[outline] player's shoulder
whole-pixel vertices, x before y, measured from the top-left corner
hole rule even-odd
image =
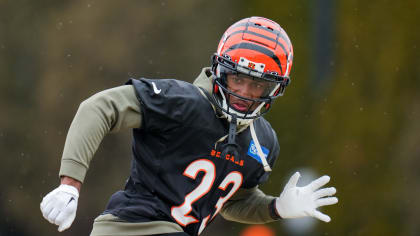
[[[196,99],[198,92],[198,88],[192,84],[185,81],[173,79],[155,79],[142,78],[138,79],[130,79],[126,84],[132,84],[139,96],[148,96],[157,99],[161,98],[168,99],[174,98],[179,99]]]
[[[280,147],[279,144],[276,132],[275,131],[272,127],[270,123],[263,117],[259,117],[254,123],[254,125],[259,141],[271,150],[269,159],[276,158],[279,152]]]
[[[259,130],[263,133],[271,138],[273,138],[276,140],[277,140],[277,136],[275,131],[272,127],[269,121],[268,121],[263,117],[259,117],[255,122],[254,124],[257,130]]]
[[[208,100],[200,93],[199,88],[192,84],[181,80],[171,79],[152,79],[142,78],[140,79],[130,79],[126,84],[132,84],[134,87],[139,101],[144,109],[150,112],[175,119],[183,120],[190,115],[198,115],[197,113],[202,113],[207,111],[203,107],[210,107]]]

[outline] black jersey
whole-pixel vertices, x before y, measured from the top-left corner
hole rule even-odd
[[[142,222],[158,220],[170,221],[179,224],[189,235],[196,235],[204,229],[219,212],[227,200],[240,188],[251,188],[267,180],[268,174],[264,170],[251,137],[249,128],[237,135],[236,142],[239,146],[238,156],[227,155],[223,157],[221,148],[226,140],[216,145],[217,141],[228,133],[228,124],[226,120],[217,117],[210,102],[200,93],[199,88],[189,83],[177,80],[163,79],[154,80],[148,79],[132,80],[127,83],[133,85],[141,105],[142,124],[141,128],[133,129],[133,142],[132,147],[133,157],[130,176],[126,184],[125,190],[117,192],[111,197],[105,213],[111,213],[129,222]],[[272,167],[279,151],[279,147],[276,136],[269,123],[263,118],[258,118],[254,124],[258,139],[267,158],[268,162]]]

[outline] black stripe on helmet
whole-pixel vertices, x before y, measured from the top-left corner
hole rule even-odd
[[[288,54],[286,49],[282,43],[273,38],[251,31],[245,30],[238,30],[240,31],[236,31],[230,34],[229,36],[236,35],[234,34],[246,33],[254,35],[274,42],[282,48],[286,56]],[[289,46],[290,48],[290,45]]]
[[[224,53],[237,49],[247,49],[257,51],[266,55],[274,60],[279,67],[280,69],[281,74],[283,74],[281,63],[279,58],[270,50],[269,50],[266,48],[253,43],[243,43],[245,42],[233,45],[227,49]]]
[[[289,48],[291,44],[290,40],[287,35],[284,31],[285,30],[278,31],[280,30],[273,29],[269,29],[265,27],[257,25],[251,22],[244,22],[242,23],[236,24],[231,27],[231,29],[233,29],[241,26],[245,26],[246,28],[251,27],[261,29],[279,36],[281,38],[289,45]]]

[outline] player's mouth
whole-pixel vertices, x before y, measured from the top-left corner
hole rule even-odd
[[[236,110],[242,112],[247,112],[249,109],[249,104],[246,102],[241,101],[238,101],[231,103],[231,106]]]

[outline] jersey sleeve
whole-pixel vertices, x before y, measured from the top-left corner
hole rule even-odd
[[[141,122],[140,109],[140,104],[137,99],[134,90],[132,86],[126,85],[99,92],[81,103],[69,129],[66,139],[60,169],[59,176],[68,176],[83,182],[91,160],[105,135],[111,132],[118,132],[119,130],[131,128],[138,128]]]
[[[274,206],[275,197],[266,195],[256,186],[256,187],[249,189],[239,189],[237,193],[223,206],[221,213],[222,216],[227,220],[243,223],[251,224],[262,223],[268,223],[280,219],[280,217],[275,213]]]

